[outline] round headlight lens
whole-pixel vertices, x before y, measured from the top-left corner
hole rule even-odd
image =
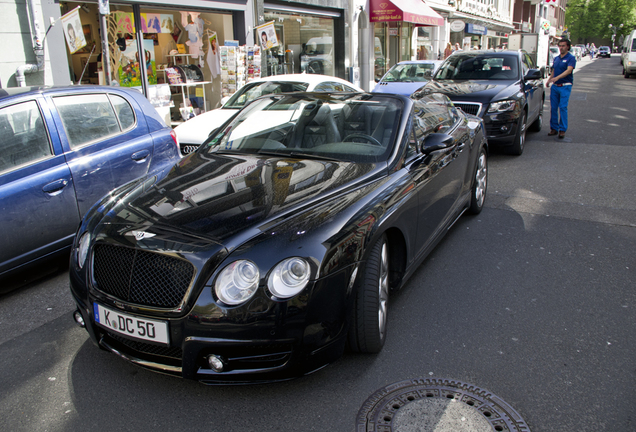
[[[76,261],[80,269],[84,266],[88,253],[90,242],[90,235],[88,232],[83,234],[80,238],[78,247]]]
[[[310,276],[310,268],[309,264],[304,258],[294,257],[285,260],[278,264],[271,273],[269,280],[268,287],[272,294],[280,298],[288,298],[297,294],[306,286]]]
[[[216,294],[223,303],[230,305],[237,305],[246,301],[254,295],[258,287],[260,277],[258,267],[253,263],[246,260],[240,260],[232,263],[223,269],[216,280],[215,289]]]

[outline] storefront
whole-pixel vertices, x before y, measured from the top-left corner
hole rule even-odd
[[[67,50],[68,63],[72,83],[114,85],[140,88],[152,100],[157,85],[165,84],[169,89],[172,111],[172,121],[180,117],[179,107],[190,106],[198,113],[220,106],[221,94],[220,46],[230,41],[237,45],[246,45],[246,19],[252,19],[251,2],[226,3],[211,1],[187,1],[187,7],[175,0],[173,6],[164,1],[158,2],[148,1],[141,5],[133,1],[110,2],[107,14],[102,22],[97,3],[67,1],[59,4]],[[177,67],[183,78],[176,83],[168,77],[173,67]],[[102,28],[106,26],[106,44],[102,43]],[[109,47],[105,56],[102,50],[103,46]],[[81,47],[76,49],[75,40]]]
[[[502,22],[498,22],[491,19],[482,18],[462,13],[454,13],[454,19],[450,21],[450,41],[453,48],[458,44],[461,49],[465,50],[482,48],[483,49],[503,49],[507,46],[508,40],[508,32],[512,31],[513,27]]]
[[[374,76],[376,80],[381,78],[390,67],[399,62],[414,59],[436,59],[438,55],[433,48],[431,32],[438,26],[444,26],[444,19],[421,0],[370,0],[369,6],[370,8],[369,21],[374,24],[373,28],[374,36]]]
[[[337,66],[343,55],[335,43],[335,35],[343,14],[341,10],[325,8],[312,8],[264,3],[264,21],[274,23],[278,43],[276,47],[264,51],[264,56],[267,60],[266,67],[263,71],[263,75],[275,75],[285,73],[303,73],[322,74],[336,76],[341,68]]]

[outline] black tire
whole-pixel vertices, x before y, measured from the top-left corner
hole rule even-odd
[[[475,169],[475,173],[473,179],[473,184],[471,190],[471,198],[470,205],[468,209],[469,213],[474,215],[478,214],[482,211],[486,197],[487,187],[488,163],[486,149],[482,147],[480,150]]]
[[[517,132],[514,139],[512,147],[511,146],[508,153],[515,155],[521,155],[524,149],[526,136],[526,126],[527,112],[523,111],[518,123],[517,128]]]
[[[384,234],[373,246],[364,268],[364,273],[358,276],[354,296],[354,303],[348,338],[349,346],[352,351],[366,353],[376,353],[381,351],[386,339],[386,333],[389,287],[389,267],[388,244]]]
[[[628,79],[630,76],[630,75],[624,67],[623,70],[624,78]]]
[[[540,132],[542,128],[543,124],[543,123],[544,101],[542,99],[542,105],[541,105],[538,117],[535,120],[530,127],[530,130],[534,132]]]

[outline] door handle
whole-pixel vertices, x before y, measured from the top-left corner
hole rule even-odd
[[[69,180],[67,179],[59,179],[55,181],[50,183],[49,183],[42,188],[43,191],[51,196],[55,196],[60,194],[69,182]]]
[[[135,153],[130,157],[136,162],[140,162],[138,163],[144,162],[147,157],[148,157],[150,153],[149,150],[145,149]]]

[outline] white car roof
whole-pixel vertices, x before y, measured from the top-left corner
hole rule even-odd
[[[361,92],[365,91],[352,83],[338,77],[316,74],[307,74],[303,73],[301,74],[290,74],[274,75],[253,80],[249,83],[259,82],[278,81],[306,83],[310,84],[306,91],[312,91],[315,86],[324,82],[336,82],[353,88]]]

